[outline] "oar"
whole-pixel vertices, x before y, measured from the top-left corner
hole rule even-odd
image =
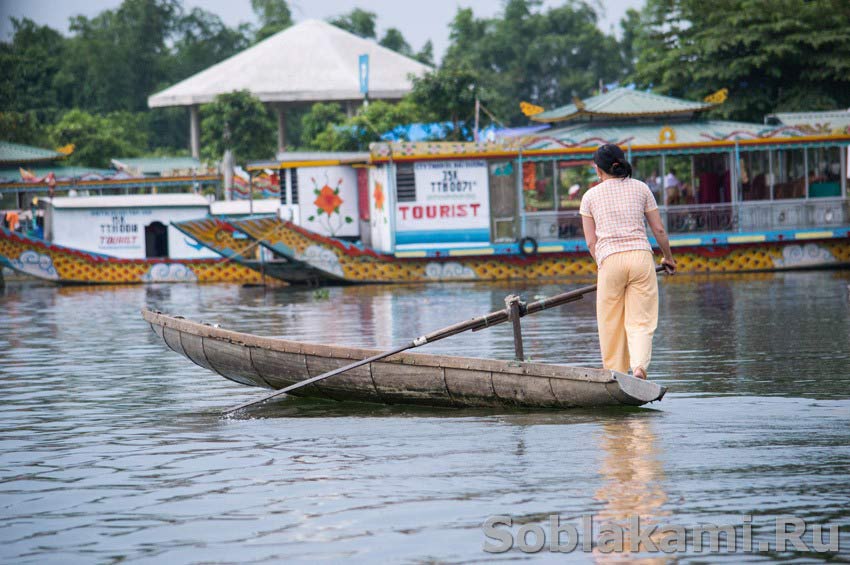
[[[396,354],[470,330],[474,331],[506,322],[510,318],[507,309],[497,311],[475,318],[454,324],[416,338],[406,344],[389,351],[381,353],[308,379],[303,380],[271,393],[261,398],[238,405],[223,412],[223,417],[249,407],[262,404],[274,398],[316,382],[321,381],[364,365],[381,360]],[[567,304],[581,299],[586,294],[591,293],[597,290],[597,285],[591,285],[548,298],[526,304],[521,304],[520,311],[520,317]],[[656,273],[666,270],[664,266],[657,266]]]

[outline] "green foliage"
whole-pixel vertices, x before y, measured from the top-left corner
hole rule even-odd
[[[66,38],[48,26],[40,26],[29,20],[12,20],[13,32],[12,41],[0,44],[0,106],[3,110],[4,138],[39,145],[49,145],[48,124],[55,124],[68,109],[79,108],[90,114],[105,115],[115,111],[145,112],[145,119],[139,121],[152,145],[159,147],[185,147],[188,143],[188,117],[184,108],[147,109],[148,96],[249,46],[251,33],[246,23],[237,28],[227,28],[216,15],[197,8],[185,14],[177,0],[126,0],[118,9],[105,11],[93,18],[77,17],[71,20],[72,37]]]
[[[376,39],[376,23],[377,15],[373,12],[368,11],[358,8],[354,8],[351,12],[339,16],[330,20],[331,24],[364,38],[371,39]]]
[[[54,146],[63,146],[70,143],[75,144],[75,150],[66,161],[71,164],[105,168],[110,165],[110,158],[119,157],[132,157],[140,155],[147,151],[147,138],[144,126],[145,115],[117,112],[103,116],[91,114],[82,110],[74,109],[63,115],[59,122],[50,127],[50,137]]]
[[[292,16],[290,8],[285,0],[251,0],[251,5],[260,22],[260,27],[257,31],[255,37],[255,41],[260,41],[280,31],[289,27],[293,24]]]
[[[433,44],[431,40],[427,40],[421,49],[414,56],[414,58],[424,64],[431,66],[435,66],[433,48]]]
[[[466,138],[474,115],[475,98],[479,95],[479,77],[473,70],[463,67],[457,68],[443,67],[419,77],[413,77],[413,89],[409,97],[411,102],[436,121],[451,121],[452,131],[446,132],[448,138],[458,140]]]
[[[729,100],[712,113],[721,117],[758,121],[769,112],[832,109],[850,106],[850,42],[847,38],[850,27],[850,4],[843,0],[776,0],[767,4],[761,0],[721,0],[712,4],[710,10],[705,9],[705,3],[694,0],[649,0],[641,15],[640,31],[636,39],[638,58],[634,78],[639,85],[667,94],[698,99],[724,87],[729,89]]]
[[[316,139],[321,134],[330,126],[343,123],[346,118],[339,105],[335,103],[314,103],[309,111],[301,117],[301,142],[303,146],[312,149],[321,149],[317,144]]]
[[[246,90],[218,95],[211,104],[204,105],[201,109],[202,119],[201,129],[202,133],[202,155],[206,160],[215,161],[220,160],[226,149],[231,149],[237,162],[241,163],[270,157],[275,151],[275,137],[274,120],[262,103]]]
[[[22,112],[10,111],[4,111],[0,113],[0,132],[2,132],[2,140],[17,143],[42,147],[49,147],[50,141],[46,129],[39,120],[35,111]]]
[[[371,143],[379,140],[381,134],[391,131],[405,139],[410,124],[428,119],[427,115],[423,114],[422,109],[413,103],[408,97],[397,103],[391,103],[379,100],[370,102],[368,106],[361,107],[356,115],[347,119],[337,104],[314,104],[310,112],[302,118],[302,145],[308,149],[323,151],[366,151]]]
[[[62,93],[58,91],[55,77],[61,68],[65,49],[65,39],[56,31],[46,26],[39,26],[31,20],[11,18],[13,30],[12,42],[0,44],[0,74],[3,78],[0,82],[0,107],[5,111],[27,113],[31,119],[53,120],[63,101]]]
[[[70,105],[100,112],[119,111],[141,111],[147,109],[147,97],[155,91],[166,74],[162,67],[167,55],[167,40],[173,29],[180,6],[177,0],[126,0],[115,10],[105,10],[95,17],[73,16],[70,26],[74,36],[68,40],[66,64],[62,72],[64,81],[79,86],[71,89]]]
[[[491,19],[476,19],[471,9],[459,9],[450,25],[451,44],[442,65],[447,67],[476,69],[480,79],[480,87],[490,93],[486,100],[488,108],[503,121],[518,124],[528,123],[518,108],[522,100],[550,108],[565,104],[574,96],[589,96],[597,90],[599,81],[610,83],[623,78],[628,71],[615,38],[606,35],[598,29],[596,12],[584,2],[572,1],[545,11],[540,10],[541,2],[534,0],[507,0],[502,15]]]
[[[402,33],[397,29],[392,27],[387,29],[379,44],[387,48],[409,57],[413,57],[414,54],[411,47],[404,38]]]
[[[249,39],[250,31],[246,23],[237,28],[228,28],[217,15],[199,8],[194,8],[188,13],[178,18],[174,25],[172,49],[164,65],[167,70],[167,78],[163,77],[167,84],[192,75],[247,48],[250,43]]]
[[[414,91],[398,105],[375,101],[350,118],[336,104],[321,104],[289,112],[288,140],[302,147],[329,150],[364,149],[382,133],[393,129],[404,138],[404,124],[423,121],[452,121],[451,137],[460,138],[469,130],[476,96],[504,123],[527,124],[517,105],[523,100],[551,108],[594,94],[600,82],[630,81],[665,94],[697,100],[721,88],[729,88],[729,100],[712,113],[722,117],[760,122],[767,112],[830,109],[850,106],[850,6],[846,0],[720,0],[709,4],[695,0],[648,0],[643,11],[627,10],[621,22],[621,42],[597,29],[596,1],[568,0],[550,9],[539,0],[506,0],[502,12],[493,18],[479,18],[468,8],[458,9],[450,26],[450,46],[440,68],[415,81]],[[294,23],[287,0],[251,0],[260,24],[256,31],[246,24],[229,28],[218,16],[199,8],[183,8],[183,0],[123,0],[120,6],[91,17],[72,17],[70,38],[28,19],[12,19],[13,36],[0,44],[0,133],[4,139],[48,147],[74,142],[78,147],[69,162],[104,166],[106,158],[158,151],[171,153],[188,145],[188,114],[185,108],[147,109],[148,96],[199,71]],[[274,119],[259,102],[241,94],[204,108],[204,154],[218,160],[225,146],[225,123],[231,132],[230,142],[240,161],[269,157],[274,151]],[[377,39],[377,14],[357,8],[330,21],[364,38]],[[416,53],[398,29],[388,28],[379,39],[382,45],[433,66],[433,47],[430,40]]]

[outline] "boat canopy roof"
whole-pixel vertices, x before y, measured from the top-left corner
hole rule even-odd
[[[57,151],[5,141],[0,141],[0,166],[7,166],[20,164],[39,163],[47,163],[66,157],[66,155]]]
[[[766,116],[769,123],[800,128],[809,131],[814,131],[826,133],[850,133],[850,109],[846,110],[815,112],[777,113]]]
[[[245,168],[250,171],[256,171],[266,169],[272,170],[298,167],[321,166],[329,166],[343,164],[366,164],[371,156],[368,152],[282,152],[277,154],[276,160],[261,161],[249,163]]]
[[[574,97],[572,103],[558,108],[532,115],[531,119],[538,122],[553,122],[582,119],[591,120],[605,120],[661,116],[690,115],[713,108],[716,104],[705,102],[698,102],[620,87],[584,100]]]
[[[55,197],[51,199],[44,199],[50,201],[53,208],[58,209],[83,209],[106,208],[140,208],[163,207],[196,207],[207,208],[210,203],[204,196],[193,194],[145,194],[141,195],[119,195],[79,197]]]
[[[274,199],[264,199],[251,201],[247,200],[216,201],[210,204],[210,214],[217,215],[225,216],[234,215],[262,214],[277,213],[280,207],[280,199],[276,198]]]

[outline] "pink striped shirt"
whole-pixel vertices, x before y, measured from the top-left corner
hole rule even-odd
[[[656,201],[651,191],[645,183],[631,178],[624,179],[609,179],[595,186],[586,192],[581,201],[580,214],[593,218],[596,228],[597,242],[595,251],[597,264],[601,266],[606,257],[615,253],[636,250],[651,250],[645,227],[645,213],[657,209]]]

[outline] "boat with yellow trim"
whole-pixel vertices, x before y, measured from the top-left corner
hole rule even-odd
[[[596,270],[583,240],[566,240],[522,249],[518,243],[459,247],[442,246],[413,248],[391,254],[381,253],[341,240],[320,235],[280,219],[265,217],[230,221],[235,229],[247,234],[275,253],[303,262],[327,276],[326,283],[341,281],[352,283],[403,283],[453,281],[516,280],[555,280],[571,276],[594,275]],[[781,230],[746,234],[710,233],[697,236],[673,236],[670,243],[675,249],[679,270],[684,273],[747,272],[850,266],[850,227],[839,230]]]
[[[304,262],[333,279],[351,282],[416,282],[439,280],[553,279],[596,272],[584,241],[578,208],[582,194],[596,182],[590,162],[598,144],[615,143],[625,148],[636,178],[646,182],[654,194],[683,272],[743,272],[838,267],[850,265],[850,210],[847,196],[850,111],[772,116],[773,123],[759,124],[706,119],[703,114],[724,101],[722,95],[695,102],[626,89],[618,89],[533,116],[535,121],[553,126],[545,131],[477,142],[381,142],[372,145],[368,159],[346,162],[330,154],[300,161],[297,155],[280,154],[280,161],[250,164],[247,171],[279,169],[282,205],[298,212],[287,216],[235,220],[229,223],[280,256]]]
[[[45,281],[69,284],[135,284],[158,283],[216,283],[221,282],[245,284],[259,284],[263,281],[260,273],[237,263],[220,258],[178,259],[161,258],[141,259],[125,259],[69,248],[0,227],[0,265]]]

